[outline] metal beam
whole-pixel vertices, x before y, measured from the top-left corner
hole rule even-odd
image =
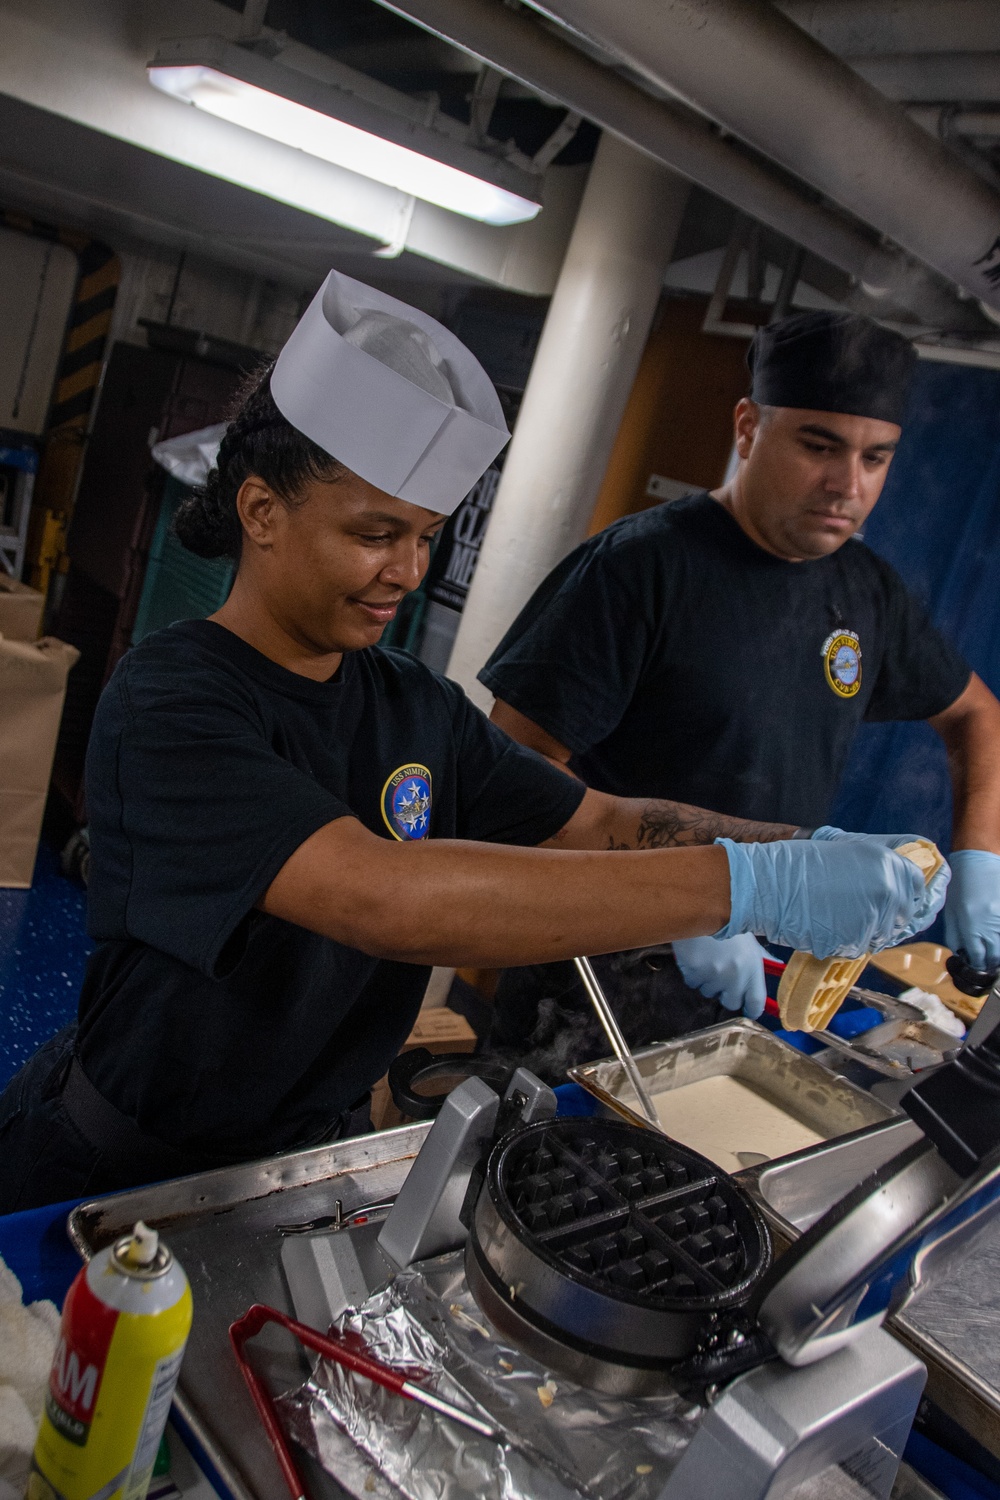
[[[479,703],[486,707],[491,697],[475,676],[522,606],[556,563],[584,537],[650,328],[690,189],[686,182],[608,134],[599,144],[532,367],[447,672]]]

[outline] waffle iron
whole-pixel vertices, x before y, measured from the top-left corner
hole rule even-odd
[[[839,1465],[872,1495],[887,1498],[927,1373],[918,1360],[880,1327],[884,1319],[953,1267],[968,1239],[1000,1211],[1000,995],[993,993],[957,1059],[921,1077],[902,1104],[925,1135],[858,1184],[775,1260],[765,1225],[739,1181],[660,1133],[616,1119],[557,1117],[553,1091],[519,1068],[502,1099],[479,1078],[468,1079],[448,1096],[384,1221],[352,1232],[288,1240],[282,1258],[298,1317],[321,1329],[403,1268],[464,1245],[467,1281],[487,1320],[540,1364],[598,1391],[641,1397],[671,1388],[702,1404],[697,1430],[657,1500],[717,1500],[720,1493],[764,1500]]]
[[[1000,1208],[1000,1111],[979,1100],[973,1143],[964,1146],[972,1072],[989,1061],[1000,1080],[1000,996],[994,996],[958,1059],[924,1076],[901,1101],[926,1136],[880,1167],[831,1208],[775,1261],[766,1224],[739,1181],[670,1137],[617,1119],[557,1118],[554,1092],[522,1068],[515,1073],[502,1100],[481,1078],[468,1078],[449,1095],[376,1238],[373,1226],[362,1266],[345,1242],[337,1254],[352,1261],[342,1276],[325,1235],[287,1243],[282,1258],[304,1321],[324,1327],[364,1291],[384,1284],[396,1270],[464,1245],[467,1282],[489,1320],[528,1352],[583,1385],[621,1395],[647,1394],[669,1386],[697,1397],[776,1357],[800,1369],[844,1348],[931,1283],[969,1236]],[[989,1147],[983,1114],[992,1119],[995,1144]]]
[[[585,1385],[616,1393],[644,1394],[670,1384],[670,1367],[717,1342],[721,1326],[737,1348],[746,1345],[748,1319],[738,1317],[771,1262],[770,1234],[756,1209],[737,1184],[705,1158],[656,1133],[621,1122],[590,1118],[542,1121],[508,1135],[491,1152],[472,1218],[466,1248],[466,1271],[470,1289],[489,1319],[508,1337],[546,1364]]]

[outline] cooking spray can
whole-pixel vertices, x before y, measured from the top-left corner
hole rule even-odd
[[[133,1231],[94,1257],[75,1278],[63,1306],[61,1329],[26,1491],[27,1500],[144,1500],[168,1414],[192,1320],[192,1300],[187,1276],[155,1232],[139,1221]]]

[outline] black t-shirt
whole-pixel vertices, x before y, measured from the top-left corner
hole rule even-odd
[[[931,718],[954,702],[969,681],[969,667],[934,627],[890,566],[854,538],[827,558],[794,564],[756,547],[721,504],[704,493],[623,519],[578,547],[542,583],[479,675],[485,686],[573,751],[572,766],[592,787],[621,795],[668,797],[736,816],[814,826],[824,822],[860,721]]]
[[[429,971],[424,967],[376,959],[253,909],[289,856],[317,829],[347,814],[384,838],[454,837],[534,846],[561,829],[579,805],[584,788],[497,731],[457,687],[404,653],[372,649],[346,655],[335,679],[320,683],[287,671],[214,622],[182,622],[148,637],[121,660],[100,701],[88,754],[87,788],[92,854],[90,931],[101,943],[90,963],[80,1002],[79,1057],[91,1082],[145,1131],[182,1149],[247,1158],[318,1138],[383,1073],[412,1028]]]

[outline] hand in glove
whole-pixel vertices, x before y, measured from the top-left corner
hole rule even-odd
[[[898,943],[907,942],[930,924],[941,907],[952,875],[946,863],[925,886],[924,895],[911,922],[900,936],[893,941]],[[815,829],[810,838],[821,841],[849,840],[854,841],[862,840],[895,850],[924,836],[913,834],[863,834],[845,831],[828,825]],[[996,862],[1000,869],[1000,857]]]
[[[985,971],[1000,968],[1000,856],[983,850],[965,849],[952,852],[949,861],[952,871],[952,880],[945,909],[945,942],[954,952],[963,952],[972,967]]]
[[[730,869],[731,911],[730,921],[714,935],[725,939],[746,932],[763,934],[769,941],[807,951],[818,957],[858,957],[902,941],[916,930],[920,915],[930,920],[943,903],[946,880],[931,898],[931,909],[925,912],[929,892],[919,868],[872,838],[788,841],[762,844],[738,844],[726,838],[716,840],[726,851]]]
[[[741,934],[730,938],[702,937],[674,941],[672,945],[674,955],[685,982],[709,998],[717,998],[725,1008],[734,1011],[742,1010],[750,1018],[758,1018],[764,1010],[766,992],[763,962],[765,951],[751,934]]]

